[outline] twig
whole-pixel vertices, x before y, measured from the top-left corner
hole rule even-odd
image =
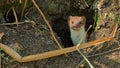
[[[85,0],[80,0],[83,4],[85,8],[88,8],[89,6]]]
[[[22,20],[23,15],[26,7],[27,5],[28,0],[25,0],[22,11],[20,20]]]
[[[0,40],[1,40],[4,34],[2,31],[0,34]],[[1,63],[2,59],[1,61],[1,56],[0,57],[0,68],[2,68],[2,61]],[[0,53],[1,55],[1,50],[0,49]]]
[[[89,64],[90,68],[94,68],[90,61],[89,61],[83,53],[79,50],[78,51],[87,63]]]
[[[18,20],[16,12],[13,6],[12,9],[15,19],[15,21],[18,27]]]
[[[50,30],[52,36],[54,40],[57,44],[60,49],[62,49],[62,47],[58,41],[57,40],[51,27],[45,16],[42,11],[38,6],[34,0],[32,0],[32,2],[41,15],[43,18],[45,22]],[[65,55],[66,55],[66,54],[65,53]]]
[[[78,48],[80,46],[79,43],[80,45],[83,39],[85,35],[86,37],[87,32],[89,31],[92,26],[91,24],[89,27],[82,38],[80,40],[77,45]]]
[[[120,47],[118,48],[116,48],[105,52],[96,54],[95,55],[91,55],[85,56],[88,58],[98,56],[109,53],[120,49]]]
[[[8,16],[9,12],[11,11],[12,7],[10,7],[6,13],[5,17],[7,21],[8,19],[9,21]]]
[[[0,57],[0,68],[2,68],[2,67],[1,64],[2,66],[1,60],[1,56]],[[1,54],[1,50],[0,53]]]
[[[0,24],[0,26],[12,25],[15,25],[18,23],[14,22],[12,23],[6,23]],[[26,22],[19,22],[18,24],[22,24]]]
[[[92,64],[90,62],[79,49],[78,47],[79,47],[84,37],[92,26],[91,24],[90,26],[87,30],[85,35],[81,38],[76,47],[77,50],[81,55],[88,64],[89,64],[90,68],[94,68]]]
[[[12,25],[17,25],[17,23],[15,22],[11,23],[6,23],[0,24],[0,26]],[[30,23],[32,23],[34,25],[35,24],[34,21],[25,20],[24,22],[19,22],[18,24]]]
[[[0,41],[4,35],[4,33],[2,31],[0,34]]]
[[[86,60],[83,59],[78,65],[78,66],[75,67],[78,68],[79,68],[80,64],[81,64]]]
[[[19,0],[19,3],[23,3],[21,2],[23,1]]]

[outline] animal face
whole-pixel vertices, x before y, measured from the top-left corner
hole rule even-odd
[[[81,27],[85,25],[86,19],[84,16],[69,16],[68,18],[68,22],[70,29],[76,30],[80,30]]]

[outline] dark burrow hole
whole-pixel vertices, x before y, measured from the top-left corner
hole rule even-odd
[[[8,12],[10,13],[5,12],[3,16],[4,19],[6,23],[10,23],[15,22],[15,17],[12,10],[10,11]],[[19,22],[20,20],[20,14],[17,14],[17,18]]]
[[[91,11],[88,7],[87,9],[77,11],[79,10],[76,9],[72,10],[69,12],[67,13],[69,13],[66,19],[63,17],[62,16],[58,18],[53,20],[52,22],[53,24],[52,29],[53,27],[54,33],[55,31],[60,38],[61,42],[62,43],[64,47],[69,47],[73,46],[72,40],[71,40],[70,36],[70,32],[67,20],[68,16],[85,16],[86,18],[86,24],[85,29],[87,30],[90,25],[92,25],[92,28],[88,31],[87,36],[87,40],[91,39],[90,38],[91,33],[95,31],[94,30],[96,25],[95,22],[97,21],[94,21],[95,13],[96,15],[95,10],[92,9]],[[73,14],[74,11],[75,14]],[[77,13],[79,14],[76,14]]]
[[[58,36],[59,36],[62,43],[64,47],[69,47],[73,46],[72,40],[71,40],[70,36],[70,32],[67,20],[68,16],[85,16],[86,18],[86,27],[85,25],[86,31],[91,24],[93,26],[89,31],[87,34],[87,41],[89,39],[92,32],[93,32],[96,25],[94,20],[95,14],[98,14],[94,12],[96,11],[95,10],[88,8],[80,10],[76,9],[77,8],[72,8],[71,11],[66,12],[66,14],[64,14],[64,15],[53,19],[52,22],[52,27],[54,31],[55,32],[56,32]],[[8,14],[7,18],[5,13],[4,16],[4,18],[7,23],[14,22],[15,22],[15,18],[13,13],[11,10]],[[18,19],[19,20],[20,19],[19,15],[17,13]]]
[[[57,34],[60,38],[61,42],[64,46],[64,47],[68,47],[73,45],[72,41],[70,37],[70,32],[69,27],[66,19],[65,21],[63,18],[57,18],[59,19],[55,19],[53,22],[53,28],[52,26],[53,29]]]
[[[15,18],[13,12],[14,11],[10,11],[7,15],[7,11],[4,15],[5,16],[3,16],[7,24],[8,23],[15,22]]]

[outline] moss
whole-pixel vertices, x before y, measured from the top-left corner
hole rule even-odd
[[[110,18],[113,20],[115,19],[115,15],[113,13],[109,13],[108,16]]]
[[[49,9],[51,11],[57,10],[56,9],[56,5],[52,0],[50,3],[50,0],[48,4],[49,4],[48,10]]]
[[[118,16],[115,20],[115,24],[116,22],[119,26],[120,24],[120,12]]]
[[[95,0],[86,0],[86,1],[88,5],[92,5],[94,1]]]

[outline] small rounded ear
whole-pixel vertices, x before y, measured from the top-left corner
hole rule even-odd
[[[82,15],[83,23],[86,24],[86,18],[87,17],[83,16]]]
[[[71,16],[69,16],[68,19],[68,23],[69,23],[71,18],[73,17]]]

